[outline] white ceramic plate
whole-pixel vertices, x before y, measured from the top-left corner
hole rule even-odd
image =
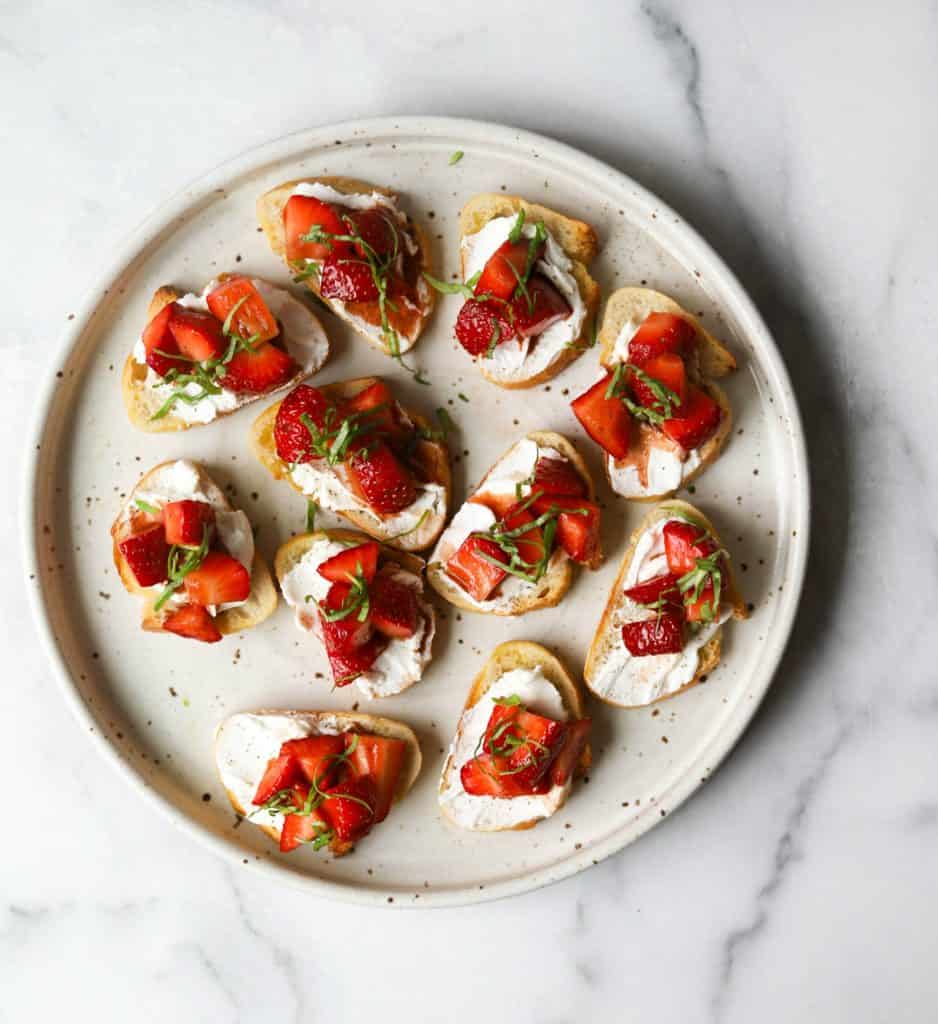
[[[669,814],[712,772],[740,735],[769,685],[791,627],[802,581],[808,538],[808,488],[803,438],[789,380],[768,331],[740,285],[716,255],[673,211],[621,173],[558,142],[505,127],[452,119],[402,118],[365,121],[312,130],[268,145],[224,166],[165,205],[134,235],[72,323],[37,422],[35,458],[25,494],[28,557],[39,627],[71,706],[100,748],[131,782],[181,825],[230,860],[323,895],[386,906],[460,904],[517,893],[568,876],[619,850]],[[451,335],[459,298],[444,298],[412,356],[433,383],[423,388],[326,312],[321,315],[336,352],[319,383],[376,373],[393,377],[406,402],[427,412],[444,405],[457,423],[454,499],[458,503],[509,443],[532,428],[557,429],[580,445],[601,488],[607,561],[599,573],[582,572],[559,607],[511,620],[444,611],[433,662],[423,681],[405,694],[361,707],[404,720],[418,732],[424,753],[424,771],[406,801],[353,855],[339,860],[309,850],[282,856],[258,829],[237,823],[214,773],[211,737],[218,720],[235,711],[260,708],[348,708],[359,700],[354,686],[332,693],[325,659],[314,639],[297,631],[284,604],[263,626],[210,647],[140,631],[138,601],[125,593],[112,566],[108,529],[122,499],[143,472],[164,459],[186,456],[202,461],[260,526],[259,547],[270,558],[281,541],[304,528],[305,502],[285,484],[273,481],[249,452],[246,435],[263,402],[204,428],[172,435],[139,434],[127,421],[120,395],[119,370],[142,327],[150,294],[164,282],[196,290],[219,271],[238,269],[287,284],[287,271],[269,251],[253,217],[256,196],[283,180],[327,173],[351,175],[399,189],[405,207],[430,229],[439,277],[457,270],[457,213],[476,192],[507,189],[595,224],[602,250],[593,270],[605,293],[624,284],[645,283],[675,296],[731,345],[741,367],[727,385],[738,421],[724,455],[698,482],[692,499],[714,519],[737,562],[742,590],[755,607],[750,622],[727,627],[724,662],[705,684],[655,708],[626,712],[593,701],[595,769],[556,817],[524,833],[465,834],[443,825],[435,805],[439,769],[471,680],[496,643],[521,638],[547,643],[578,675],[628,537],[643,508],[613,497],[604,483],[598,451],[575,422],[568,402],[596,376],[597,352],[590,351],[552,383],[530,391],[506,392],[484,382]]]

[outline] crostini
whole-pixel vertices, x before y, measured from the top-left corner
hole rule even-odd
[[[289,292],[260,279],[224,273],[206,285],[201,294],[180,294],[172,287],[159,287],[150,302],[146,327],[123,366],[122,391],[129,418],[137,428],[150,432],[179,431],[212,421],[258,399],[296,383],[321,369],[330,352],[329,341],[317,317]]]
[[[127,592],[145,597],[141,622],[144,630],[164,632],[206,642],[217,642],[225,635],[253,627],[272,615],[278,601],[269,568],[255,549],[251,524],[243,511],[232,508],[225,495],[201,466],[186,459],[161,463],[143,476],[134,488],[111,528],[114,563]]]
[[[427,240],[419,225],[398,207],[397,196],[390,190],[350,178],[322,177],[282,184],[262,195],[257,202],[257,217],[274,252],[286,261],[298,281],[303,281],[335,314],[347,322],[374,346],[398,359],[414,346],[434,305],[434,294],[422,275],[430,269]]]
[[[711,522],[697,509],[686,502],[671,500],[653,509],[633,534],[588,654],[584,673],[586,684],[601,700],[623,707],[641,707],[690,689],[717,666],[721,657],[722,625],[731,617],[744,620],[749,612],[738,591],[731,568],[729,554],[722,545]]]
[[[556,812],[567,800],[574,776],[582,775],[590,767],[590,719],[586,717],[579,687],[557,658],[537,643],[514,641],[498,645],[474,681],[443,768],[439,790],[439,806],[446,819],[460,828],[478,831],[524,830]]]
[[[517,441],[493,466],[441,535],[429,560],[427,575],[431,586],[450,603],[467,610],[510,617],[557,604],[569,588],[573,575],[572,562],[596,569],[601,562],[600,515],[589,470],[572,444],[560,434],[538,430]]]
[[[326,650],[336,688],[353,683],[370,699],[398,694],[418,681],[431,658],[435,624],[435,610],[423,599],[425,562],[415,555],[390,549],[361,534],[346,530],[329,530],[299,535],[280,546],[275,559],[275,571],[282,595],[294,612],[299,628],[316,633]]]
[[[294,489],[322,508],[338,514],[375,539],[405,551],[420,551],[433,543],[443,528],[448,510],[451,482],[448,448],[440,435],[423,417],[402,407],[395,399],[389,385],[380,378],[370,377],[322,386],[299,385],[285,399],[264,411],[253,424],[251,442],[256,455],[275,478],[287,480]]]
[[[392,805],[404,797],[421,771],[421,751],[412,729],[395,720],[364,714],[339,712],[267,711],[234,714],[218,726],[215,737],[215,759],[219,777],[236,812],[261,828],[287,853],[307,844],[316,850],[328,847],[334,856],[344,855],[388,815]]]
[[[717,458],[729,434],[733,418],[729,401],[714,380],[735,370],[736,362],[732,354],[689,313],[669,297],[651,289],[628,287],[613,293],[606,306],[600,331],[601,361],[606,371],[595,384],[571,403],[573,412],[592,439],[604,450],[606,476],[615,493],[634,500],[661,500],[687,485]]]
[[[498,194],[480,194],[469,201],[460,213],[460,255],[463,284],[429,281],[439,291],[465,297],[455,324],[455,338],[477,362],[483,377],[505,389],[528,388],[553,378],[590,346],[600,289],[587,270],[597,251],[597,238],[592,226],[520,198]]]

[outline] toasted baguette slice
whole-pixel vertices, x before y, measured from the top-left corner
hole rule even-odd
[[[257,200],[256,209],[258,221],[266,236],[272,250],[286,262],[286,242],[283,221],[283,211],[295,187],[302,183],[326,185],[341,193],[370,195],[377,192],[395,201],[399,198],[392,190],[349,177],[335,176],[324,176],[286,182],[266,192]],[[316,277],[307,277],[304,283],[333,313],[351,325],[353,329],[371,344],[386,354],[392,354],[379,325],[372,325],[348,313],[342,305],[338,305],[321,295]],[[408,352],[416,343],[435,304],[435,292],[427,286],[422,293],[423,313],[410,336],[399,335],[399,355]],[[416,243],[419,273],[431,272],[430,247],[426,234],[420,225],[406,213],[406,227]]]
[[[216,770],[235,811],[246,818],[258,809],[246,804],[226,785],[222,761],[223,753],[222,734],[240,715],[285,717],[297,719],[309,719],[314,727],[317,720],[324,720],[339,730],[380,736],[402,740],[406,745],[405,759],[393,801],[394,805],[404,798],[420,773],[422,762],[421,750],[416,735],[407,725],[389,718],[362,713],[264,709],[230,716],[219,724],[215,733],[215,752]],[[334,838],[329,845],[333,856],[341,856],[354,849],[354,844]],[[258,825],[271,839],[279,843],[280,832],[271,825]],[[278,756],[280,743],[270,753],[268,759]],[[375,830],[380,830],[380,822]]]
[[[443,441],[421,439],[416,443],[414,455],[428,481],[440,484],[445,490],[444,509],[431,515],[416,529],[402,536],[394,537],[394,531],[384,526],[379,518],[354,509],[338,511],[331,510],[356,526],[370,536],[399,550],[408,551],[419,551],[433,544],[443,529],[451,498],[451,476],[448,449]],[[256,420],[252,427],[250,440],[253,451],[274,478],[286,480],[299,494],[303,493],[291,478],[277,453],[274,431],[277,414],[282,403],[278,402],[266,409]],[[330,398],[337,402],[349,399],[381,379],[376,377],[366,377],[322,386],[320,390]],[[409,409],[405,412],[419,430],[429,433],[430,425],[425,418]]]
[[[499,378],[486,369],[486,359],[478,359],[479,372],[489,381],[506,389],[530,388],[553,378],[582,354],[588,348],[592,337],[600,293],[599,285],[589,274],[588,267],[596,256],[598,245],[596,233],[592,226],[535,203],[530,203],[519,197],[496,193],[483,193],[471,198],[461,210],[459,220],[460,244],[464,237],[478,233],[490,220],[505,216],[515,216],[523,209],[527,222],[543,221],[547,229],[573,263],[572,271],[587,311],[579,337],[573,340],[542,370],[528,377],[509,381]],[[462,278],[466,276],[465,256],[460,245]]]
[[[121,381],[123,400],[130,420],[134,426],[141,430],[152,433],[180,431],[208,424],[190,423],[173,411],[159,419],[152,418],[166,399],[156,396],[145,385],[149,366],[139,363],[130,352],[124,364]],[[329,357],[329,341],[317,317],[297,299],[291,297],[296,309],[296,315],[305,314],[309,321],[309,330],[317,334],[325,350],[325,356],[317,363],[307,368],[301,368],[280,390],[292,387],[319,370]],[[149,304],[147,314],[147,324],[167,305],[180,298],[182,294],[170,286],[161,286],[154,294]],[[272,392],[263,394],[242,396],[237,408],[217,413],[216,419],[236,411],[243,406],[268,397]],[[223,282],[233,275],[219,274],[217,280]]]
[[[622,644],[621,625],[616,614],[625,604],[624,583],[641,536],[656,523],[676,516],[697,523],[719,543],[719,537],[711,521],[695,507],[686,502],[672,499],[661,504],[651,511],[633,533],[616,578],[612,586],[606,606],[588,653],[584,674],[585,683],[595,695],[606,702],[621,707],[639,707],[675,696],[691,688],[701,681],[701,677],[712,672],[720,661],[722,644],[722,625],[698,651],[698,664],[693,678],[679,689],[647,701],[618,700],[596,688],[595,684],[602,665],[613,649]],[[737,587],[730,562],[724,583],[726,603],[731,606],[733,617],[739,620],[748,618],[748,609]]]
[[[251,590],[247,601],[242,605],[219,612],[214,618],[215,625],[223,635],[240,632],[261,623],[273,613],[277,604],[277,592],[267,565],[259,553],[255,550],[251,571]],[[144,597],[141,625],[146,631],[165,632],[161,626],[166,613],[155,611],[153,606],[159,595],[138,585],[131,569],[118,546],[124,521],[123,509],[111,526],[113,559],[120,578],[129,593]],[[224,493],[201,466],[194,464],[199,474],[199,488],[210,500],[212,504],[229,510],[233,508]],[[124,510],[133,505],[137,493],[147,493],[157,472],[171,463],[165,461],[147,472],[136,484],[124,505]]]
[[[569,720],[585,718],[585,704],[580,686],[556,656],[539,644],[527,641],[508,641],[496,647],[473,682],[462,712],[470,710],[502,676],[515,669],[540,669],[542,674],[556,689],[560,695]],[[439,791],[441,795],[445,792],[447,778],[454,769],[454,748],[462,733],[463,722],[460,718],[455,739],[442,770]],[[524,830],[533,827],[542,817],[534,818],[512,825],[472,829],[482,831]],[[592,760],[591,748],[587,743],[574,772],[574,778],[579,778],[589,770]],[[441,801],[441,810],[445,818],[457,827],[465,827],[453,815],[448,805]],[[565,794],[555,811],[567,800]]]
[[[491,608],[481,608],[447,575],[443,561],[431,561],[427,568],[427,579],[434,590],[452,604],[464,610],[500,616],[518,616],[530,611],[554,606],[560,602],[573,580],[573,562],[568,558],[554,559],[540,580],[524,593],[515,596],[509,601]],[[551,431],[535,431],[524,435],[542,447],[552,448],[564,455],[587,485],[587,500],[595,502],[595,490],[591,475],[582,457],[572,443],[561,434]],[[486,481],[499,462],[495,462],[472,493],[484,492]],[[590,569],[598,568],[602,560],[602,551],[598,549]]]
[[[599,334],[601,363],[607,369],[613,369],[617,361],[613,354],[616,340],[624,325],[630,321],[637,325],[653,312],[670,313],[681,316],[693,325],[698,335],[698,364],[701,386],[721,408],[723,415],[719,428],[700,448],[700,464],[682,478],[680,487],[685,487],[699,477],[719,455],[731,431],[733,419],[731,406],[725,392],[713,382],[737,369],[737,363],[734,357],[724,344],[711,334],[696,317],[667,295],[651,289],[638,287],[624,287],[613,293],[607,301]],[[677,489],[657,494],[630,496],[629,500],[646,502],[659,501],[675,493]],[[609,469],[609,460],[605,457],[604,466],[607,478],[614,491],[612,476]],[[643,424],[638,427],[639,431],[658,433],[654,428]]]

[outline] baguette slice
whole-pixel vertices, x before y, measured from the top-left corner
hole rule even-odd
[[[687,502],[676,500],[669,500],[652,509],[634,531],[609,595],[605,609],[587,655],[584,676],[587,687],[598,697],[607,703],[626,708],[639,707],[675,696],[691,688],[701,681],[701,677],[713,671],[720,661],[722,645],[722,625],[698,652],[698,664],[693,678],[681,688],[648,701],[637,702],[617,700],[596,688],[595,684],[601,668],[611,650],[622,644],[621,633],[622,622],[618,621],[617,613],[625,604],[624,583],[638,543],[642,535],[657,522],[677,516],[697,522],[720,544],[719,537],[711,521],[699,510]],[[725,584],[726,601],[732,608],[732,614],[735,619],[742,620],[748,617],[747,607],[738,589],[729,561]]]
[[[248,599],[243,605],[220,612],[214,617],[215,626],[224,635],[240,632],[263,622],[275,611],[278,598],[271,574],[261,555],[255,550],[251,571],[251,589]],[[137,583],[133,573],[118,546],[123,519],[123,511],[115,520],[111,528],[113,557],[116,569],[128,593],[145,597],[141,623],[143,630],[165,633],[162,627],[164,613],[155,611],[153,607],[158,595],[151,593],[150,588],[141,588]],[[225,494],[202,467],[195,464],[199,474],[199,488],[214,504],[232,510],[232,506]],[[133,504],[136,494],[147,491],[157,472],[170,462],[164,462],[151,469],[138,481],[125,503],[125,508]]]
[[[462,712],[470,710],[502,676],[515,669],[540,669],[542,674],[558,690],[570,721],[585,717],[585,705],[581,687],[569,673],[559,659],[543,646],[529,641],[508,641],[496,647],[473,682]],[[457,769],[454,763],[454,748],[462,733],[463,723],[461,718],[455,738],[442,770],[439,791],[442,797],[448,775]],[[582,777],[590,768],[592,760],[591,747],[587,743],[574,772],[574,778]],[[536,817],[518,824],[473,830],[486,831],[522,830],[531,828],[544,818]],[[448,805],[441,800],[440,806],[443,816],[456,827],[464,827],[453,815]],[[565,796],[556,809],[567,801]]]
[[[375,192],[396,201],[398,197],[392,190],[349,177],[337,176],[324,176],[286,182],[266,192],[257,200],[256,211],[258,221],[266,236],[272,250],[286,262],[286,242],[283,221],[283,211],[295,187],[302,183],[326,185],[341,193],[370,195]],[[304,283],[334,314],[347,322],[359,334],[375,347],[386,354],[392,354],[379,326],[367,324],[320,294],[317,280],[309,276]],[[435,306],[435,292],[427,286],[422,293],[423,313],[410,336],[399,335],[399,354],[406,354],[415,344]],[[432,272],[429,254],[430,250],[427,236],[420,224],[406,214],[406,227],[416,242],[418,251],[419,273]]]
[[[486,369],[486,360],[480,358],[477,363],[484,378],[505,389],[530,388],[553,378],[580,356],[590,345],[600,294],[599,284],[589,275],[588,267],[596,256],[598,245],[596,233],[591,225],[568,217],[547,207],[527,201],[519,197],[496,193],[482,193],[470,199],[460,212],[459,223],[460,239],[477,233],[491,220],[504,216],[515,216],[523,209],[528,222],[543,221],[548,230],[573,263],[572,272],[587,310],[579,337],[562,350],[542,371],[522,379],[507,381],[499,378]],[[461,276],[466,277],[465,256],[460,243]]]
[[[131,352],[125,361],[122,373],[121,384],[123,400],[130,422],[140,430],[153,433],[180,431],[209,424],[189,423],[172,411],[158,420],[151,419],[165,399],[154,400],[154,396],[145,386],[149,366],[137,362]],[[302,368],[279,390],[291,388],[319,370],[328,358],[329,350],[328,339],[317,317],[298,300],[294,299],[298,313],[301,309],[309,319],[310,330],[320,335],[325,347],[325,357],[317,364],[308,369]],[[148,306],[147,324],[167,305],[179,299],[182,294],[170,286],[162,286],[156,290]],[[229,415],[243,406],[268,397],[272,392],[246,396],[235,409],[219,412],[215,419]],[[217,280],[221,283],[233,275],[219,274]]]
[[[624,287],[613,293],[607,301],[599,333],[600,361],[607,370],[614,369],[617,361],[613,354],[616,339],[626,323],[640,324],[652,312],[677,314],[692,324],[697,332],[700,381],[702,388],[721,408],[723,415],[719,428],[700,448],[700,465],[681,479],[680,488],[686,487],[705,471],[708,466],[717,459],[730,433],[732,426],[732,410],[726,393],[713,382],[737,369],[736,359],[725,345],[708,331],[697,318],[668,296],[652,289],[637,287]],[[645,502],[659,501],[676,493],[677,488],[663,493],[629,497],[629,500]],[[609,457],[603,459],[607,479],[615,492],[609,466]],[[657,435],[655,428],[642,424],[638,430]]]
[[[258,808],[246,804],[225,784],[222,761],[223,755],[222,733],[244,714],[255,716],[273,716],[310,721],[315,729],[316,720],[325,720],[340,730],[374,735],[403,740],[406,745],[405,759],[393,801],[394,805],[403,799],[418,777],[422,763],[421,750],[415,733],[405,724],[389,718],[357,712],[333,712],[266,709],[233,715],[219,724],[215,733],[215,752],[216,770],[235,811],[246,818]],[[329,844],[333,856],[341,856],[354,849],[354,844],[336,839]],[[279,842],[279,830],[269,825],[258,825],[274,842]],[[281,744],[277,743],[265,759],[277,757]],[[375,831],[380,830],[380,822]]]
[[[415,447],[414,455],[427,481],[440,484],[445,490],[444,508],[427,517],[420,527],[402,536],[394,537],[394,531],[384,526],[378,517],[354,509],[333,511],[375,539],[402,551],[420,551],[432,545],[443,529],[451,499],[451,475],[448,450],[445,442],[419,438]],[[298,493],[304,494],[290,476],[285,465],[277,454],[274,429],[281,402],[277,402],[261,413],[252,426],[250,440],[254,453],[275,479],[285,479]],[[339,402],[352,397],[378,381],[379,377],[365,377],[323,386],[319,389],[333,400]],[[424,417],[408,409],[406,414],[420,431],[430,432],[430,424]]]
[[[433,589],[450,603],[466,611],[501,616],[518,616],[530,611],[557,605],[570,587],[574,573],[572,560],[566,557],[554,560],[540,580],[526,592],[515,596],[505,604],[488,609],[479,608],[447,574],[443,562],[430,562],[427,568],[427,579]],[[552,448],[564,455],[587,485],[587,501],[596,502],[595,489],[592,478],[584,460],[572,443],[561,434],[551,431],[534,431],[524,435],[542,447]],[[484,492],[486,481],[498,463],[496,461],[472,493]],[[590,569],[597,569],[602,560],[602,550],[598,550]]]

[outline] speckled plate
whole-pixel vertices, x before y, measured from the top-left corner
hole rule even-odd
[[[72,322],[42,402],[26,496],[26,549],[39,628],[70,705],[99,748],[141,793],[229,861],[326,896],[385,906],[461,904],[514,894],[566,877],[620,850],[670,813],[705,780],[735,743],[769,685],[791,628],[806,560],[809,504],[804,442],[790,383],[770,334],[737,280],[703,240],[665,205],[619,171],[555,141],[506,127],[452,119],[404,118],[363,121],[312,130],[264,146],[224,166],[164,205],[129,241]],[[285,605],[260,627],[210,647],[140,632],[138,601],[125,593],[112,566],[108,529],[122,498],[144,471],[161,460],[183,456],[200,459],[260,527],[259,547],[269,559],[281,541],[304,527],[305,503],[288,486],[273,482],[248,450],[247,433],[263,402],[209,426],[173,435],[145,435],[130,427],[120,397],[119,370],[143,324],[150,294],[164,282],[196,291],[218,271],[236,269],[288,284],[286,270],[270,252],[253,216],[256,196],[280,181],[318,174],[347,174],[399,189],[405,206],[430,229],[436,266],[446,278],[457,266],[457,214],[462,203],[476,192],[508,190],[594,223],[602,249],[593,271],[606,293],[623,284],[645,283],[675,296],[736,352],[741,368],[726,385],[738,420],[724,455],[698,482],[692,499],[712,517],[736,559],[753,618],[727,627],[724,662],[705,684],[654,709],[623,711],[593,701],[595,766],[557,816],[525,832],[492,835],[454,832],[437,815],[436,787],[443,756],[472,678],[496,643],[517,637],[546,643],[578,674],[628,537],[643,511],[608,492],[598,456],[569,411],[569,401],[596,375],[597,353],[590,351],[552,383],[529,392],[506,392],[484,382],[451,335],[459,298],[443,300],[412,356],[433,383],[423,388],[327,313],[321,314],[336,354],[318,379],[325,382],[374,373],[392,376],[407,403],[428,412],[445,405],[457,423],[454,499],[458,502],[513,439],[534,428],[558,429],[579,443],[601,488],[607,561],[598,573],[581,573],[561,605],[514,621],[443,611],[434,660],[423,681],[403,695],[374,703],[373,710],[408,722],[421,738],[425,770],[404,804],[351,856],[338,860],[308,851],[282,856],[259,830],[237,821],[215,776],[212,752],[213,729],[230,712],[265,707],[346,709],[358,700],[353,687],[332,693],[317,641],[298,632]]]

